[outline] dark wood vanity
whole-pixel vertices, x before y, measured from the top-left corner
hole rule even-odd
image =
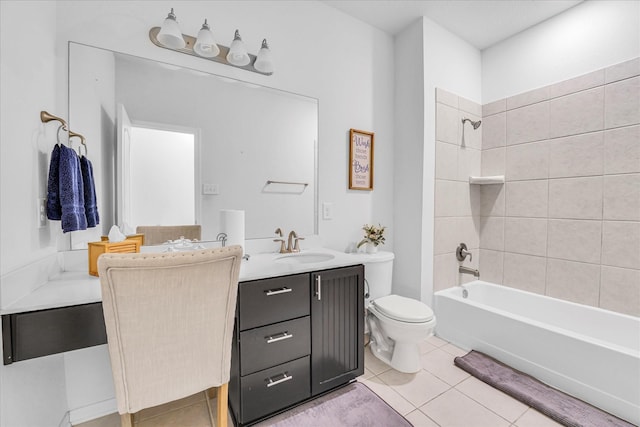
[[[237,425],[249,424],[349,382],[364,373],[364,349],[363,345],[364,321],[364,266],[358,265],[240,283],[232,353],[231,378],[229,385],[229,401]]]

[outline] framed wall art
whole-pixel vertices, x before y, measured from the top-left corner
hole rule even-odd
[[[349,189],[373,191],[373,175],[374,153],[374,133],[354,129],[350,129],[349,138],[350,151],[349,160]]]

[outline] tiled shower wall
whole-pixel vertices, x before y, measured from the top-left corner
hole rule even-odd
[[[469,175],[480,175],[481,168],[482,128],[474,130],[470,123],[462,124],[462,119],[480,120],[482,113],[481,105],[437,88],[436,93],[436,142],[435,189],[434,272],[434,292],[476,279],[471,275],[458,273],[458,262],[454,254],[459,243],[464,242],[472,253],[472,260],[467,259],[463,265],[474,268],[478,268],[479,254],[480,188],[475,185],[469,185]]]
[[[479,251],[481,279],[562,299],[640,316],[640,58],[485,105],[482,109],[481,175],[505,175],[505,185],[483,185],[479,191],[479,209],[457,211],[474,217],[479,212]],[[455,187],[463,204],[462,172],[459,160],[457,176],[436,171],[436,214],[444,208],[437,204],[453,205],[448,195],[438,194],[438,185]],[[453,149],[438,141],[437,165],[442,165],[440,155]],[[438,221],[445,218],[436,218],[436,237],[438,233]]]

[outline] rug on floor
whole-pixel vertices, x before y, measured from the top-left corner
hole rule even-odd
[[[366,427],[372,426],[389,427],[412,427],[412,424],[363,384],[355,382],[337,390],[296,407],[288,411],[263,421],[254,426],[261,427],[331,427],[346,426],[355,427],[359,426]]]
[[[500,390],[544,414],[563,425],[571,427],[633,427],[634,425],[601,410],[585,402],[553,388],[526,374],[510,367],[480,352],[471,350],[467,355],[454,358],[455,365],[488,384]]]

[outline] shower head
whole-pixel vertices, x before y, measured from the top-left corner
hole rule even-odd
[[[462,119],[463,126],[466,121],[470,122],[472,125],[474,130],[478,129],[479,128],[481,124],[481,120],[475,121],[473,121],[467,118],[463,118],[465,119]]]

